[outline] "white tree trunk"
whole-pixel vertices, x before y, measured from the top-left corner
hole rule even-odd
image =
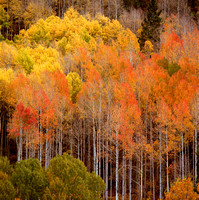
[[[48,156],[49,152],[49,148],[48,137],[48,129],[46,129],[46,140],[45,153],[45,169],[47,169],[48,165],[48,158],[49,154]]]
[[[22,159],[22,133],[23,131],[21,126],[20,128],[20,132],[18,140],[18,157],[17,161],[20,162]]]
[[[159,198],[162,199],[162,150],[161,152],[162,148],[162,134],[160,129],[159,134],[159,161],[160,167],[159,171],[160,169],[159,174],[159,187],[160,188],[159,191],[160,189],[159,193],[160,191]]]
[[[63,118],[61,113],[61,120],[60,124],[59,137],[59,155],[62,155],[62,149],[63,135],[63,126],[62,128]]]
[[[105,176],[106,174],[106,182],[105,180],[106,185],[106,189],[105,194],[106,192],[105,196],[106,194],[106,200],[108,200],[108,158],[109,160],[108,151],[108,136],[106,139],[106,152],[107,150],[106,156],[105,165],[106,171]]]
[[[93,114],[92,118],[94,119],[92,119],[93,125],[93,169],[96,173],[96,143],[95,128],[95,122],[94,115],[95,111],[94,100],[93,101],[93,111],[92,109]]]
[[[140,165],[140,199],[142,200],[143,198],[143,149],[141,149],[140,155],[141,153],[140,162],[141,162]],[[142,146],[141,148],[143,148]]]
[[[117,139],[118,135],[118,131],[116,131],[116,200],[119,200],[119,148],[118,137]]]
[[[72,118],[71,120],[71,124],[70,137],[70,155],[73,156],[73,127],[71,126],[73,126],[72,122]]]
[[[181,159],[182,165],[181,163],[182,167],[182,179],[184,179],[184,173],[185,175],[184,170],[184,139],[182,131],[181,133],[181,157],[182,161]]]
[[[129,200],[131,200],[131,194],[132,190],[131,192],[132,182],[132,155],[131,158],[129,160]]]
[[[168,150],[168,131],[166,127],[166,166],[167,170],[166,168],[167,183],[167,195],[169,192],[169,165]]]
[[[153,200],[155,200],[155,177],[154,164],[154,156],[152,151],[152,169],[153,183]]]

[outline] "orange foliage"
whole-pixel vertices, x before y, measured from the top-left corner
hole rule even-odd
[[[179,179],[174,183],[175,184],[171,186],[170,191],[167,195],[165,192],[165,200],[197,200],[199,197],[199,196],[195,191],[194,193],[194,188],[193,183],[189,177],[188,179],[185,179],[181,180]]]

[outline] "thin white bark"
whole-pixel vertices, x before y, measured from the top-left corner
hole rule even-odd
[[[49,152],[49,148],[48,135],[48,129],[46,129],[46,137],[45,150],[45,169],[47,169],[48,165],[48,161],[49,157],[48,159],[49,155],[48,156]]]
[[[116,200],[120,199],[119,198],[119,150],[118,135],[118,131],[116,128]]]
[[[95,112],[95,108],[94,99],[93,101],[93,108],[92,112],[93,114],[92,118],[93,126],[93,163],[94,167],[93,165],[93,169],[96,173],[96,142],[95,127],[95,120],[94,116]]]
[[[143,199],[143,150],[141,146],[140,159],[140,163],[141,161],[140,166],[140,199]]]
[[[71,124],[70,137],[70,155],[73,156],[73,129],[72,125],[73,127],[72,118],[71,120]]]
[[[22,159],[22,133],[23,131],[21,126],[20,128],[20,132],[17,143],[18,143],[18,156],[17,154],[18,158],[17,160],[19,163]],[[16,139],[17,141],[17,138]]]
[[[106,186],[106,191],[105,192],[106,200],[108,200],[108,158],[109,160],[108,151],[108,136],[106,139],[106,152],[107,150],[106,154],[105,165],[106,173],[105,171],[106,180],[105,178],[106,182],[105,180]]]
[[[129,200],[131,200],[131,194],[132,180],[132,155],[131,158],[129,160]]]
[[[160,195],[159,193],[159,198],[162,199],[162,133],[160,129],[159,134],[159,162],[160,166],[159,171],[159,189]]]
[[[181,157],[182,161],[181,159],[182,173],[182,179],[184,179],[185,172],[184,169],[184,141],[183,132],[181,132]]]
[[[167,183],[167,195],[169,192],[169,165],[168,150],[168,131],[166,127],[166,169]]]

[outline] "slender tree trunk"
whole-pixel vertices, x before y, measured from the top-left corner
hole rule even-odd
[[[110,19],[110,13],[111,15],[110,10],[110,5],[111,7],[110,2],[112,1],[108,0],[108,16]]]
[[[20,26],[21,20],[19,16],[18,23],[18,28],[20,34]]]
[[[22,127],[20,127],[20,133],[18,139],[18,143],[17,141],[18,145],[18,157],[17,161],[20,162],[22,159]]]
[[[71,118],[71,124],[70,137],[70,155],[73,156],[73,123]]]
[[[109,149],[108,145],[109,141],[108,141],[110,130],[110,108],[111,102],[109,101],[111,101],[109,93],[108,94],[108,109],[107,114],[108,112],[107,117],[107,128],[106,143],[106,153],[107,151],[106,156],[106,162],[105,160],[106,164],[105,162],[106,168],[106,182],[105,180],[106,186],[106,190],[105,192],[106,196],[106,200],[108,200],[108,175],[109,177],[108,170],[108,161],[109,157],[108,152],[109,154],[108,149]]]
[[[123,157],[122,164],[123,170],[122,183],[122,200],[126,199],[125,198],[125,157],[124,146],[123,148]]]
[[[129,200],[131,200],[131,196],[132,190],[131,192],[132,182],[132,154],[129,160]]]
[[[43,143],[42,142],[43,134],[42,125],[40,122],[40,137],[39,144],[40,142],[39,149],[40,147],[39,152],[39,158],[41,164],[42,161],[42,149]]]
[[[62,155],[62,149],[63,135],[63,126],[62,128],[63,118],[61,113],[61,120],[60,124],[59,137],[59,155]]]
[[[100,100],[99,105],[100,103],[99,107],[99,111],[98,124],[98,159],[99,157],[98,162],[99,165],[98,170],[99,168],[98,174],[100,177],[101,173],[101,111],[102,105],[101,107],[102,102],[101,99],[102,101],[101,95],[101,91],[100,92],[100,97],[99,102]],[[101,90],[101,88],[99,89]]]
[[[184,173],[185,175],[184,170],[184,139],[182,131],[181,133],[181,155],[182,161],[181,159],[182,165],[182,179],[184,179]]]
[[[62,16],[63,18],[66,11],[66,1],[64,0],[63,10],[62,12]]]
[[[45,7],[45,0],[43,0],[43,17],[44,19]]]
[[[118,135],[118,131],[116,128],[116,200],[119,200],[119,150]]]
[[[102,168],[103,174],[102,172],[102,177],[105,183],[106,179],[106,175],[105,164],[105,158],[106,160],[105,156],[106,158],[105,149],[105,140],[106,142],[105,138],[105,134],[102,139],[102,144],[103,150],[102,148],[103,153],[103,157],[102,164],[103,165]],[[103,195],[103,199],[104,199],[105,193],[104,191]]]
[[[48,156],[49,152],[49,148],[48,137],[48,129],[46,129],[46,140],[45,153],[45,169],[47,169],[48,165],[48,161],[49,157],[48,159],[49,155]]]
[[[97,143],[96,152],[97,150],[96,155],[96,174],[98,175],[99,170],[98,172],[98,166],[99,162],[98,162],[99,148],[99,134],[97,130],[96,134],[97,132],[97,142],[96,140]]]
[[[110,154],[110,199],[112,199],[112,183],[113,179],[112,174],[112,151]]]
[[[61,0],[58,0],[59,7],[58,11],[58,15],[61,19]]]
[[[55,148],[55,154],[57,157],[59,146],[59,133],[60,135],[59,131],[58,126],[56,130],[56,135]]]
[[[77,154],[79,160],[80,158],[80,137],[81,131],[79,131],[77,134],[77,144],[78,142],[77,147],[77,152],[78,156]],[[79,129],[80,130],[80,122],[78,122],[78,125],[77,125]]]
[[[159,171],[160,169],[159,174],[159,191],[160,189],[159,193],[160,191],[159,198],[162,199],[162,133],[160,129],[159,134],[159,143],[160,147],[159,152],[159,164],[160,166]]]
[[[147,187],[146,189],[147,175],[147,155],[145,151],[144,154],[144,199],[146,199],[146,191]],[[148,128],[148,121],[147,112],[145,112],[145,134],[146,140],[147,142]],[[147,102],[146,104],[146,111],[147,109]]]
[[[152,151],[152,169],[153,183],[153,200],[155,200],[155,173],[154,160],[154,156]]]
[[[167,0],[168,12],[168,16],[170,16],[170,4],[169,0]]]
[[[127,182],[127,175],[126,177],[127,173],[126,173],[127,171],[126,168],[127,170],[126,161],[127,163],[126,159],[125,157],[125,159],[124,162],[125,160],[124,165],[125,173],[124,178],[124,182],[125,180],[124,185],[124,196],[126,200],[126,196]]]
[[[6,32],[6,39],[8,39],[8,27],[7,25]],[[7,13],[9,13],[9,7],[8,6],[9,0],[7,0]],[[9,20],[9,18],[7,22],[8,24]]]
[[[93,5],[93,17],[95,17],[95,0],[91,1],[94,3],[92,3]]]
[[[179,20],[180,18],[180,0],[178,0],[177,3],[177,14]]]
[[[174,183],[176,181],[177,175],[177,168],[176,170],[177,166],[176,155],[176,150],[174,148]]]
[[[92,118],[93,126],[93,169],[96,173],[96,139],[95,136],[96,138],[95,133],[95,121],[94,116],[95,110],[94,99],[93,101],[93,111],[92,109],[93,114]]]
[[[13,38],[13,17],[11,17],[11,41]]]
[[[105,190],[106,196],[106,200],[108,200],[108,174],[109,176],[108,171],[108,158],[109,160],[108,151],[108,136],[107,134],[106,143],[106,152],[107,150],[106,155],[106,159],[105,163],[106,173],[105,172],[106,176],[106,182],[105,180],[106,186],[106,192]]]
[[[143,199],[143,146],[141,146],[140,155],[140,163],[141,161],[140,166],[140,199]]]
[[[83,155],[85,156],[85,154],[83,154],[83,135],[84,134],[83,131],[83,121],[81,118],[80,122],[81,134],[81,154],[80,158],[81,156],[81,161],[83,161]]]
[[[115,0],[115,18],[117,21],[118,17],[118,4],[117,0]]]
[[[198,172],[197,165],[198,164],[197,157],[197,150],[198,148],[197,137],[198,139],[197,134],[198,130],[197,129],[197,124],[198,124],[196,119],[195,132],[195,136],[194,134],[195,138],[195,141],[194,139],[195,143],[195,150],[194,154],[195,152],[194,157],[194,161],[195,159],[194,166],[195,164],[194,168],[195,170],[194,177],[194,181],[196,187],[197,181],[197,172],[198,174],[197,170]]]
[[[84,116],[83,123],[83,161],[85,164],[86,150],[86,135],[85,130],[86,126],[85,128],[86,125],[85,122],[85,118]]]
[[[90,139],[90,133],[88,133],[88,170],[90,173],[91,169],[91,154],[90,156],[91,152]]]
[[[48,140],[48,147],[49,145],[48,153],[47,166],[47,168],[49,164],[52,157],[52,142],[51,144],[50,140]]]
[[[148,154],[144,153],[144,199],[146,199],[146,195],[147,187],[146,189],[147,175],[147,155]]]
[[[167,195],[169,192],[169,165],[168,150],[168,131],[166,127],[166,169],[167,183]]]
[[[26,160],[28,159],[28,135],[26,134],[26,141],[25,141],[25,146],[26,146]],[[30,155],[29,155],[30,156]],[[30,158],[30,157],[29,157]]]
[[[99,153],[98,151],[99,155],[99,171],[98,175],[101,176],[101,122],[99,117]],[[100,113],[101,115],[101,112]]]

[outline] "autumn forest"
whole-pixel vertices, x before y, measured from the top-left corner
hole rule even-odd
[[[0,199],[61,199],[70,200],[74,199],[85,200],[103,199],[130,200],[134,199],[143,200],[154,200],[158,199],[173,200],[194,200],[199,199],[199,181],[198,172],[199,146],[198,142],[199,120],[199,5],[197,1],[178,0],[174,2],[170,0],[39,0],[0,0]]]

